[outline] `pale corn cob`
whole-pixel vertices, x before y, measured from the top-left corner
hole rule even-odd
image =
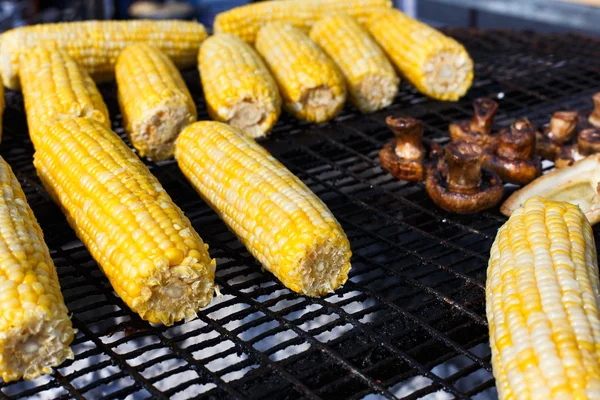
[[[35,149],[34,165],[42,182],[55,201],[60,205],[70,224],[107,276],[116,292],[131,309],[150,322],[168,325],[183,319],[194,319],[199,308],[207,305],[212,298],[215,264],[208,254],[207,248],[180,209],[176,206],[157,180],[128,146],[114,133],[94,120],[82,118],[61,121],[32,136]]]
[[[468,53],[460,43],[429,26],[413,19],[398,10],[388,10],[380,13],[373,14],[366,24],[370,32],[387,54],[403,76],[407,79],[421,92],[435,99],[456,101],[465,94],[471,85],[473,77],[473,63]]]
[[[56,271],[42,232],[20,186],[9,165],[0,157],[0,233],[0,377],[6,382],[22,378],[33,379],[42,374],[51,372],[51,368],[60,365],[66,358],[73,359],[73,354],[69,346],[74,336],[74,331],[62,296]]]
[[[57,49],[39,47],[31,49],[28,53],[24,54],[20,77],[27,119],[30,132],[40,129],[41,125],[54,123],[62,119],[77,117],[88,117],[96,120],[109,128],[110,123],[108,110],[94,82],[86,71],[80,67],[76,61],[65,52]]]
[[[42,46],[55,46],[66,51],[97,81],[113,79],[114,75],[114,66],[119,53],[127,46],[138,43],[148,43],[156,46],[170,57],[179,68],[190,67],[196,62],[196,55],[200,44],[207,36],[205,29],[200,23],[176,20],[132,20],[128,21],[93,21],[41,24],[16,28],[3,33],[0,48],[0,69],[5,87],[12,89],[19,89],[20,58],[33,47]]]
[[[507,223],[500,229],[493,245],[487,274],[486,295],[486,309],[489,326],[493,369],[500,399],[600,399],[600,320],[598,312],[599,300],[597,255],[591,226],[579,208],[569,203],[546,200],[536,196],[525,202],[524,206],[514,212]]]
[[[181,75],[169,57],[155,47],[145,44],[139,44],[126,47],[119,56],[116,63],[115,72],[118,89],[118,98],[125,128],[131,142],[141,155],[159,161],[172,157],[175,139],[182,129],[197,119],[196,107]]]
[[[250,43],[254,43],[257,34],[261,27],[270,22],[281,22],[292,25],[307,32],[314,23],[326,15],[333,14],[346,13],[356,18],[361,22],[366,21],[372,13],[391,8],[392,0],[295,0],[279,1],[266,1],[234,8],[216,16],[213,28],[218,33],[231,33]]]
[[[351,251],[347,237],[335,218],[323,203],[295,176],[251,138],[238,129],[219,122],[203,121],[192,124],[181,133],[176,143],[175,156],[182,171],[204,199],[228,225],[255,258],[287,287],[293,291],[311,296],[316,296],[331,292],[347,281],[350,264]]]
[[[391,104],[398,91],[399,79],[392,65],[383,51],[364,28],[353,18],[347,15],[338,15],[324,18],[315,24],[311,30],[310,36],[335,62],[340,68],[346,80],[351,100],[360,111],[364,113],[374,112]]]
[[[207,39],[202,45],[198,57],[198,64],[208,111],[211,117],[216,120],[228,123],[241,129],[254,138],[263,137],[273,126],[279,117],[281,106],[281,99],[275,81],[261,58],[252,47],[237,37],[229,34],[215,34]]]
[[[256,49],[262,55],[277,81],[286,109],[298,118],[313,122],[323,122],[335,116],[343,107],[346,97],[346,88],[343,76],[336,64],[304,33],[295,27],[281,23],[271,23],[261,28],[257,36]]]

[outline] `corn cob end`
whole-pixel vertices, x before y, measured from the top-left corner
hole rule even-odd
[[[130,139],[142,157],[148,157],[156,161],[161,161],[172,157],[175,139],[181,130],[195,121],[195,109],[192,113],[186,103],[186,98],[182,98],[174,105],[166,104],[162,104],[157,107],[146,110],[146,117],[132,124],[131,130],[128,131]],[[175,98],[171,98],[173,100],[165,103],[175,102]]]
[[[168,326],[180,320],[191,321],[197,317],[196,311],[200,308],[208,305],[213,296],[214,283],[215,260],[211,259],[210,264],[201,263],[198,259],[188,255],[179,265],[169,267],[167,262],[152,275],[145,279],[140,295],[132,301],[132,310],[139,313],[142,318],[152,323],[162,323]]]
[[[462,45],[456,43],[459,47],[433,53],[432,55],[426,58],[424,66],[424,76],[422,82],[423,88],[417,88],[438,100],[449,101],[456,101],[462,97],[471,86],[473,78],[473,62],[472,60]]]
[[[398,91],[399,78],[392,76],[385,76],[377,74],[372,74],[364,77],[352,92],[355,97],[355,102],[362,113],[371,113],[389,106],[393,101]]]
[[[3,366],[0,375],[3,381],[7,382],[19,379],[34,379],[40,376],[51,372],[51,368],[59,365],[67,359],[74,359],[73,353],[69,345],[73,339],[75,331],[72,327],[70,320],[64,311],[64,319],[47,312],[36,312],[32,310],[24,313],[27,322],[12,328],[0,336],[0,362]]]
[[[305,119],[310,122],[324,122],[340,112],[346,99],[346,92],[344,91],[336,95],[334,88],[326,84],[312,88],[306,88],[302,93],[298,102],[287,102],[287,107],[300,118]]]
[[[350,245],[345,235],[331,235],[329,232],[326,238],[312,248],[308,247],[309,253],[304,252],[299,255],[300,261],[299,266],[295,271],[301,274],[300,278],[295,285],[293,280],[281,280],[289,286],[288,287],[296,292],[313,297],[321,296],[333,292],[347,281],[349,272],[351,265],[350,261],[351,255]],[[293,278],[294,270],[288,274]]]
[[[274,123],[271,117],[272,112],[266,111],[271,108],[270,105],[264,105],[259,102],[252,100],[244,99],[234,104],[232,108],[226,112],[226,110],[221,110],[221,114],[226,113],[230,115],[230,117],[227,121],[227,123],[240,129],[253,138],[258,138],[266,136],[266,132]]]

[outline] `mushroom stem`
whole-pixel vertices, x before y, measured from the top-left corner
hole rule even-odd
[[[600,129],[594,128],[588,128],[581,131],[578,136],[578,150],[581,155],[586,156],[593,154],[600,153]]]
[[[481,167],[481,162],[482,148],[477,144],[464,141],[452,141],[446,148],[446,159],[448,166],[447,185],[450,192],[469,194],[477,193],[481,185],[482,178]]]
[[[395,136],[396,140],[395,152],[400,159],[408,161],[414,161],[423,160],[426,154],[426,150],[423,144],[423,134],[424,130],[423,123],[420,121],[410,117],[401,117],[395,118],[388,115],[386,122],[393,132]]]
[[[510,130],[503,130],[500,135],[498,147],[496,153],[499,156],[508,160],[531,160],[535,153],[536,138],[535,133],[536,133],[530,121],[526,118],[521,118],[513,123],[510,128]]]
[[[494,117],[498,109],[498,103],[488,98],[478,98],[473,102],[474,114],[470,124],[470,130],[476,132],[486,135],[490,134]]]
[[[547,135],[554,143],[563,144],[569,140],[574,132],[578,122],[578,113],[575,111],[558,111],[553,114],[549,126]]]
[[[588,118],[588,122],[593,126],[597,128],[600,128],[600,91],[593,96],[594,107],[593,111],[589,117]]]

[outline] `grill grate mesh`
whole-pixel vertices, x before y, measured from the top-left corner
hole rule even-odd
[[[129,398],[133,399],[240,398],[370,398],[434,398],[483,399],[496,397],[490,362],[485,311],[484,281],[489,249],[499,226],[506,220],[495,210],[471,216],[459,216],[439,211],[427,197],[422,185],[397,181],[380,169],[376,152],[391,136],[383,121],[386,115],[408,115],[425,120],[427,135],[445,143],[448,122],[470,117],[472,100],[480,96],[494,96],[500,103],[497,125],[506,125],[523,114],[539,124],[547,119],[553,110],[569,108],[591,110],[591,95],[600,88],[600,59],[599,42],[578,35],[555,35],[498,31],[457,30],[449,32],[466,45],[476,61],[476,81],[468,96],[456,104],[430,101],[403,82],[397,101],[385,111],[361,117],[350,105],[332,122],[314,127],[283,115],[271,138],[261,143],[326,202],[349,235],[354,255],[350,281],[336,293],[316,300],[293,294],[261,269],[237,239],[195,193],[173,162],[147,163],[176,202],[186,213],[217,259],[217,280],[223,294],[189,323],[167,328],[146,324],[123,304],[42,188],[32,166],[32,145],[28,138],[21,95],[8,91],[1,154],[12,165],[42,226],[57,267],[64,296],[78,332],[73,345],[76,360],[65,362],[52,374],[33,381],[0,384],[0,398]],[[114,85],[100,86],[110,110],[115,131],[124,135]],[[196,71],[183,72],[190,90],[198,101],[199,119],[208,119]]]

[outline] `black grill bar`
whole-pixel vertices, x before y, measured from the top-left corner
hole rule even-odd
[[[583,36],[498,31],[458,30],[449,32],[466,45],[475,61],[476,79],[467,96],[454,104],[428,100],[404,81],[395,103],[381,112],[363,116],[349,104],[335,120],[317,126],[295,120],[284,112],[271,137],[260,142],[323,199],[345,229],[354,252],[349,282],[335,293],[319,298],[308,298],[289,291],[261,267],[182,176],[174,160],[158,163],[145,161],[206,242],[217,261],[217,281],[222,293],[192,321],[169,327],[146,324],[119,299],[84,246],[79,241],[41,185],[32,164],[33,149],[27,134],[21,93],[7,91],[3,141],[0,154],[11,164],[43,229],[61,281],[61,287],[77,333],[72,346],[76,357],[57,368],[52,374],[29,382],[0,383],[0,398],[113,399],[186,398],[261,399],[339,398],[360,399],[367,397],[417,399],[440,392],[457,399],[496,399],[485,313],[485,279],[490,247],[498,229],[506,219],[496,208],[473,216],[454,215],[436,208],[426,194],[423,185],[397,181],[379,167],[378,151],[393,135],[384,122],[387,115],[410,116],[424,120],[427,138],[446,144],[448,122],[471,118],[473,99],[483,96],[494,97],[500,105],[495,128],[507,126],[516,118],[526,116],[539,126],[547,121],[554,110],[575,109],[586,112],[592,109],[591,95],[600,89],[600,42]],[[100,86],[111,115],[113,129],[126,141],[114,83]],[[182,72],[198,107],[200,119],[207,119],[206,108],[196,70]]]

